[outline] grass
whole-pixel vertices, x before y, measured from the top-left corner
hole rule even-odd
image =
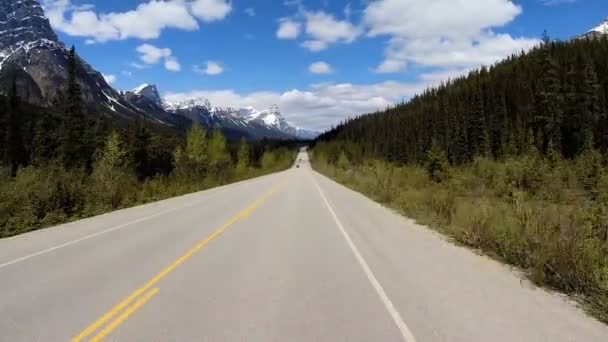
[[[448,167],[441,182],[432,181],[425,167],[412,165],[400,166],[381,161],[370,161],[357,165],[343,161],[332,163],[321,153],[313,152],[313,167],[319,172],[452,238],[458,243],[480,250],[493,257],[523,269],[529,278],[537,284],[569,294],[579,300],[587,311],[600,320],[608,324],[608,175],[603,167],[597,167],[597,155],[584,156],[575,161],[549,161],[535,154],[509,158],[499,161],[480,157],[470,164],[458,167]]]

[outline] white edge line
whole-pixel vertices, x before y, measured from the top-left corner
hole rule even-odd
[[[276,175],[276,173],[254,178],[214,188],[207,190],[225,190],[188,205],[170,209],[142,218],[120,225],[112,227],[103,231],[88,235],[50,248],[31,254],[0,264],[0,269],[35,257],[41,255],[43,255],[62,248],[109,233],[114,231],[119,230],[138,223],[164,215],[175,211],[192,207],[218,196],[226,192],[226,188],[233,187],[234,185],[245,184],[251,185],[251,181],[256,181],[264,179],[268,176]],[[197,194],[197,192],[176,197],[174,198],[184,197]],[[110,212],[103,215],[111,214],[113,212]],[[134,208],[125,208],[129,210]],[[72,222],[67,224],[72,224],[76,222]],[[154,202],[148,204],[154,204]],[[12,237],[17,238],[18,236]]]
[[[191,204],[170,209],[126,223],[95,233],[55,246],[41,251],[18,258],[4,263],[0,264],[0,269],[44,254],[85,241],[111,232],[125,228],[129,226],[155,218],[175,211],[192,207],[218,196],[220,194],[215,194]]]
[[[369,266],[348,234],[321,188],[312,174],[312,179],[325,204],[328,209],[354,255],[371,284],[379,296],[386,309],[397,326],[406,342],[416,342],[414,335],[408,327],[381,285],[378,280],[374,275]]]

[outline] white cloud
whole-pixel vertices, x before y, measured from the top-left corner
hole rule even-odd
[[[282,18],[280,21],[279,28],[276,34],[279,39],[297,39],[300,34],[301,28],[301,24],[288,18]]]
[[[305,30],[309,38],[301,45],[314,52],[325,50],[332,44],[339,43],[352,43],[361,34],[361,30],[348,21],[336,19],[333,15],[320,11],[316,12],[305,12],[306,26]]]
[[[110,84],[114,83],[117,79],[117,77],[115,75],[111,74],[102,74],[102,75],[107,83]]]
[[[122,70],[121,73],[122,75],[127,77],[130,78],[134,75],[133,74],[131,71],[126,70]]]
[[[194,71],[203,75],[208,75],[213,76],[222,74],[224,72],[224,68],[222,67],[220,63],[212,61],[207,61],[204,67],[196,66],[194,66]]]
[[[244,10],[246,14],[250,16],[251,17],[252,17],[256,16],[256,12],[255,9],[250,7],[251,8],[247,8]]]
[[[406,62],[405,60],[393,59],[388,58],[382,62],[378,67],[374,69],[375,72],[380,73],[391,73],[398,72],[404,70],[406,66]]]
[[[210,22],[223,20],[232,11],[232,7],[231,3],[227,0],[194,0],[191,4],[192,13],[197,17],[206,22]]]
[[[43,0],[45,11],[54,29],[72,36],[88,37],[88,43],[97,42],[104,42],[112,40],[122,40],[131,38],[144,39],[155,39],[159,37],[164,29],[173,28],[191,31],[200,28],[196,18],[206,22],[216,21],[224,19],[232,9],[231,4],[225,0],[196,0],[192,1],[176,0],[163,1],[155,0],[139,4],[135,9],[123,12],[95,13],[93,5],[83,6],[73,6],[70,0]]]
[[[475,37],[484,29],[504,25],[511,21],[522,12],[521,8],[509,0],[468,0],[464,1],[444,0],[429,1],[425,0],[378,0],[370,3],[364,11],[364,21],[370,29],[369,34],[373,36],[382,35],[388,35],[417,38],[432,37]]]
[[[169,56],[171,57],[166,58],[164,65],[167,71],[177,72],[181,70],[181,66],[177,59],[175,57]]]
[[[164,61],[165,68],[169,71],[180,71],[181,67],[176,57],[172,55],[171,49],[167,48],[160,48],[150,44],[142,44],[135,49],[140,55],[140,60],[144,63],[150,65],[158,64],[159,62]],[[136,63],[132,63],[132,67],[133,66],[140,69],[146,67]]]
[[[515,38],[507,34],[495,34],[491,28],[504,26],[522,13],[521,7],[508,0],[469,0],[465,1],[443,0],[428,1],[424,0],[379,0],[369,3],[364,12],[363,21],[369,36],[387,36],[391,38],[385,52],[385,59],[374,71],[382,73],[403,71],[408,63],[428,66],[452,68],[476,67],[492,64],[511,54],[526,50],[538,44],[538,40],[524,37]]]
[[[325,62],[321,61],[313,63],[309,67],[309,71],[314,74],[329,74],[333,72],[333,69],[331,65]]]

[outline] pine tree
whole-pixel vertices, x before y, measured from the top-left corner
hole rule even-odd
[[[20,101],[17,92],[16,74],[12,80],[10,91],[6,100],[5,126],[3,127],[5,131],[5,141],[6,147],[4,151],[3,162],[6,165],[10,166],[13,173],[16,172],[17,168],[27,164],[28,160],[25,149],[23,138],[23,130],[22,113],[20,113]]]
[[[563,115],[563,104],[561,90],[560,70],[559,66],[553,57],[548,52],[549,47],[543,47],[546,51],[541,63],[542,75],[537,96],[537,102],[535,112],[535,125],[536,131],[535,138],[540,141],[542,150],[546,151],[549,141],[552,141],[559,150],[561,147],[561,127]]]
[[[241,175],[245,173],[248,169],[250,165],[250,148],[244,137],[240,140],[239,148],[237,154],[237,161],[236,170],[237,174]]]
[[[143,180],[154,175],[150,166],[150,155],[149,151],[152,135],[148,128],[145,125],[142,120],[138,119],[129,128],[127,134],[127,139],[129,151],[129,158],[133,166],[135,173],[139,180]]]
[[[192,178],[196,180],[202,180],[207,174],[209,167],[208,145],[206,137],[206,132],[199,123],[195,123],[190,129],[187,134],[185,147],[177,147],[174,156],[174,163],[175,171],[178,176]]]
[[[433,141],[432,145],[427,155],[427,160],[426,167],[430,178],[433,182],[440,183],[445,180],[448,174],[448,165],[447,158],[444,152],[436,141]]]
[[[59,109],[62,113],[61,120],[61,126],[59,136],[59,157],[62,163],[66,167],[77,167],[86,166],[90,161],[92,157],[89,153],[86,128],[87,124],[83,110],[83,106],[81,90],[77,80],[78,68],[79,61],[73,46],[69,52],[68,65],[68,79],[67,90],[64,102]]]
[[[216,177],[220,177],[226,173],[224,172],[228,167],[230,163],[231,159],[227,147],[226,139],[225,138],[219,129],[213,131],[208,144],[208,152],[209,168],[212,174]]]

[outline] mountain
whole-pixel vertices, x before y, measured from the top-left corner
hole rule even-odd
[[[208,127],[228,128],[234,131],[245,131],[249,137],[256,138],[269,137],[267,138],[291,139],[295,138],[308,140],[316,137],[320,134],[314,131],[304,130],[291,126],[282,115],[278,106],[275,105],[267,109],[260,111],[251,106],[238,109],[230,108],[212,107],[211,103],[205,98],[194,98],[175,103],[164,102],[163,108],[169,112],[186,117],[191,120],[198,122]]]
[[[144,84],[130,91],[120,92],[108,84],[101,73],[97,71],[77,55],[76,78],[81,90],[88,115],[104,115],[111,119],[114,124],[119,126],[138,119],[143,119],[157,126],[180,131],[197,121],[209,128],[219,128],[228,136],[234,138],[263,139],[261,138],[291,139],[298,137],[311,136],[309,132],[298,130],[287,123],[276,106],[263,111],[252,109],[246,113],[239,109],[214,107],[205,99],[192,99],[175,104],[163,102],[156,85]],[[64,91],[68,82],[68,63],[70,52],[55,34],[38,0],[0,0],[0,94],[7,94],[15,83],[19,97],[32,104],[47,107]]]
[[[227,136],[235,138],[244,137],[250,139],[275,138],[276,139],[294,139],[294,135],[278,130],[274,128],[252,120],[248,120],[245,116],[241,115],[240,110],[229,108],[212,107],[211,103],[206,98],[193,98],[178,102],[163,102],[163,107],[166,112],[171,113],[177,116],[181,116],[193,121],[201,124],[209,129],[218,128],[222,130]]]
[[[608,35],[608,18],[606,18],[601,24],[586,32],[586,33],[581,36],[581,38],[598,38],[603,36]]]
[[[47,106],[64,90],[67,84],[69,51],[62,42],[58,40],[38,0],[0,0],[0,92],[6,94],[15,80],[18,95],[32,104]],[[181,127],[188,122],[165,113],[148,112],[133,106],[124,96],[109,85],[101,74],[78,56],[77,81],[81,89],[84,103],[88,113],[107,116],[113,119],[118,125],[139,118],[145,118],[149,121],[166,126]]]

